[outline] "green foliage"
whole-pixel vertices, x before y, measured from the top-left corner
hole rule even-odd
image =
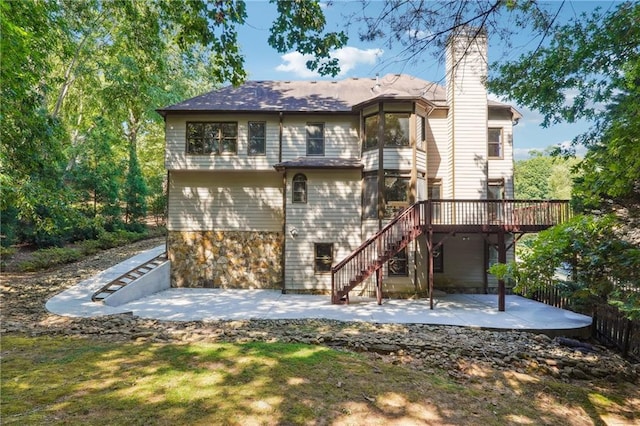
[[[543,152],[537,151],[531,151],[529,159],[516,161],[514,169],[514,185],[515,195],[517,199],[529,199],[533,200],[556,199],[570,199],[573,183],[572,175],[574,177],[573,169],[579,161],[573,158],[567,158],[551,155],[552,150],[548,149]]]
[[[335,77],[340,71],[337,58],[331,58],[331,51],[345,46],[348,38],[344,32],[330,32],[323,34],[326,23],[319,1],[281,1],[269,0],[277,4],[278,16],[270,29],[269,44],[279,52],[284,53],[295,50],[303,54],[313,55],[311,59],[306,63],[308,69],[317,71],[322,75],[330,75]]]
[[[80,250],[73,248],[52,247],[54,248],[40,249],[33,253],[33,258],[30,260],[21,262],[18,266],[19,270],[23,272],[29,272],[47,268],[54,266],[73,262],[81,259],[83,255]]]
[[[618,238],[616,231],[619,222],[612,216],[588,216],[580,215],[565,223],[541,232],[528,251],[522,254],[517,270],[518,280],[516,290],[531,292],[545,287],[556,281],[555,276],[559,268],[571,265],[571,283],[565,284],[566,290],[577,303],[588,308],[598,303],[605,303],[616,298],[620,301],[621,292],[625,285],[640,282],[640,249]]]
[[[147,188],[142,175],[137,158],[135,147],[131,147],[130,156],[125,185],[125,193],[124,198],[126,205],[126,216],[127,222],[136,222],[146,216],[147,210],[146,198],[147,196]]]
[[[640,96],[640,3],[628,1],[617,3],[603,12],[597,11],[590,15],[577,16],[567,24],[547,27],[551,42],[532,53],[528,52],[515,61],[505,63],[497,67],[498,73],[489,81],[489,87],[493,92],[504,95],[543,113],[545,126],[563,121],[574,122],[580,119],[594,120],[595,124],[591,131],[574,139],[573,144],[582,143],[588,150],[584,160],[578,168],[580,176],[574,193],[584,207],[593,208],[606,206],[605,199],[627,206],[640,203],[640,143],[639,139],[640,113],[637,100]]]

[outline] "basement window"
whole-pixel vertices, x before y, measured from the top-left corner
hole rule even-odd
[[[317,274],[321,274],[330,273],[332,268],[333,260],[333,243],[314,243],[314,272]]]

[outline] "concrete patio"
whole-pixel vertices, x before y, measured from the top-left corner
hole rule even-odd
[[[377,305],[375,299],[352,296],[350,305],[331,305],[329,296],[295,295],[283,294],[278,290],[254,290],[183,288],[172,288],[142,297],[116,307],[91,301],[91,296],[105,284],[136,266],[156,256],[165,249],[162,245],[125,261],[51,298],[45,305],[50,312],[64,316],[89,317],[130,312],[139,317],[173,321],[320,318],[347,321],[360,321],[376,323],[406,323],[463,326],[492,329],[535,331],[556,335],[586,335],[592,322],[591,317],[556,308],[515,295],[506,296],[506,312],[498,312],[498,300],[496,295],[453,294],[436,297],[434,310],[429,310],[429,301],[424,299],[407,300],[385,299],[382,305]]]

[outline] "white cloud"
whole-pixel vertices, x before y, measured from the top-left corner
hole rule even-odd
[[[332,52],[331,57],[338,59],[340,67],[340,73],[337,75],[341,77],[360,64],[375,64],[377,60],[383,53],[383,49],[368,49],[364,50],[348,46]],[[306,62],[314,58],[310,55],[303,55],[298,52],[291,52],[281,56],[283,63],[276,67],[277,71],[292,73],[301,78],[306,78],[321,77],[318,73],[308,70],[306,66]]]
[[[423,40],[429,37],[433,37],[433,33],[429,31],[413,29],[411,29],[406,31],[407,36],[411,39],[419,40]]]

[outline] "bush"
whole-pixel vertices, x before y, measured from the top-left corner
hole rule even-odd
[[[54,266],[73,262],[81,259],[83,255],[80,250],[73,248],[63,248],[56,247],[52,248],[41,249],[33,252],[33,260],[21,262],[17,267],[23,272],[29,272],[48,268]]]

